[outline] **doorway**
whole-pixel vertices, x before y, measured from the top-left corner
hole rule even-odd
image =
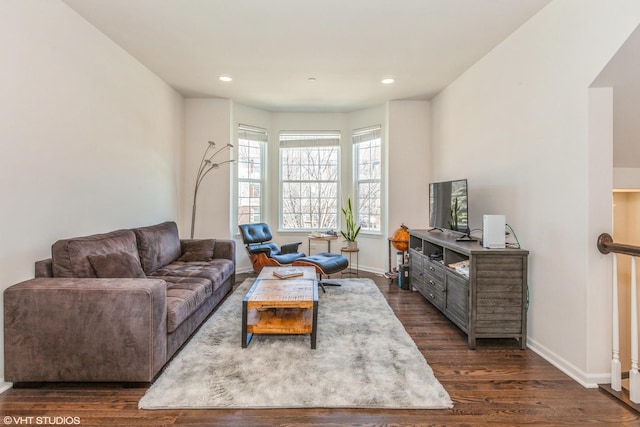
[[[640,246],[640,189],[626,190],[613,190],[613,238],[615,242]],[[631,366],[630,357],[631,352],[630,339],[630,321],[631,275],[631,257],[620,253],[617,257],[618,261],[618,270],[617,275],[619,287],[619,301],[618,305],[620,318],[619,328],[620,336],[620,360],[623,373],[629,371]]]

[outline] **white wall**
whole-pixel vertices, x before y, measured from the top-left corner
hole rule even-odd
[[[640,3],[632,0],[612,2],[564,0],[551,3],[437,96],[432,103],[432,140],[431,165],[434,179],[446,179],[463,175],[469,179],[471,228],[479,228],[484,213],[503,213],[516,232],[524,248],[530,249],[529,266],[530,305],[528,313],[530,346],[585,385],[592,385],[596,377],[607,377],[610,342],[602,342],[599,330],[589,338],[591,324],[607,324],[606,309],[590,311],[594,302],[589,296],[592,288],[588,262],[595,247],[594,229],[610,230],[611,197],[596,200],[600,193],[589,186],[590,179],[612,179],[611,157],[605,157],[599,162],[589,160],[589,85],[640,21]]]
[[[586,382],[590,384],[605,383],[610,379],[608,359],[611,355],[610,345],[612,341],[612,257],[601,254],[594,244],[601,233],[613,231],[613,211],[612,206],[614,134],[614,115],[613,88],[589,88],[588,93],[588,130],[587,167],[588,171],[587,192],[588,229],[586,234],[588,243],[586,254],[586,320],[585,324],[586,336]],[[609,165],[605,174],[602,165]]]
[[[215,151],[229,143],[234,144],[231,126],[231,101],[227,99],[185,99],[184,184],[182,206],[182,217],[181,237],[189,237],[191,225],[192,210],[196,176],[209,141],[215,142]],[[230,218],[229,193],[231,170],[231,164],[224,164],[219,169],[210,171],[204,178],[198,190],[194,234],[194,238],[217,238],[226,239],[230,238],[229,222]],[[217,163],[231,159],[232,151],[223,150],[214,159]],[[216,152],[210,151],[208,156]]]
[[[429,194],[430,170],[429,136],[430,132],[429,121],[430,105],[428,101],[391,101],[388,105],[389,137],[389,235],[403,223],[410,228],[419,229],[424,229],[428,227],[429,204],[428,199]]]
[[[0,1],[0,80],[2,88],[0,99],[0,142],[3,152],[0,173],[0,191],[3,201],[0,216],[2,243],[0,247],[0,290],[34,276],[34,261],[50,257],[50,247],[57,239],[177,219],[181,184],[181,146],[183,138],[183,100],[181,96],[60,1]]]
[[[428,169],[428,119],[429,103],[425,101],[394,101],[388,105],[383,105],[347,113],[294,113],[270,112],[219,99],[187,99],[186,104],[186,155],[185,197],[183,201],[183,229],[189,229],[193,188],[195,173],[207,140],[213,138],[219,145],[227,142],[227,135],[231,135],[232,144],[237,140],[237,128],[240,123],[267,129],[269,140],[267,151],[267,186],[263,220],[271,224],[275,242],[280,244],[297,240],[303,241],[302,250],[306,252],[308,247],[305,233],[279,232],[277,228],[279,204],[278,138],[281,130],[336,130],[342,133],[342,145],[341,192],[343,200],[353,195],[353,171],[351,134],[354,129],[376,125],[382,125],[387,158],[384,166],[387,176],[388,212],[383,231],[378,235],[361,234],[358,239],[360,243],[359,265],[361,269],[380,273],[388,270],[388,236],[403,222],[410,226],[417,225],[426,226]],[[207,213],[202,211],[203,199],[199,193],[196,227],[196,233],[218,237],[235,237],[237,242],[237,271],[251,271],[251,265],[236,230],[223,229],[223,224],[230,224],[233,207],[229,195],[228,170],[211,173],[217,174],[209,190],[211,199],[216,201]],[[317,243],[312,249],[313,253],[326,250],[326,243]],[[407,197],[409,188],[413,195],[417,185],[423,197]],[[332,246],[332,251],[337,251],[339,241]]]

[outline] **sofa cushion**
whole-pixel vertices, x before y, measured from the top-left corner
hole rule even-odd
[[[52,269],[54,277],[96,278],[94,269],[88,259],[88,255],[101,255],[115,253],[127,253],[131,255],[137,260],[139,260],[135,234],[130,230],[117,230],[109,233],[59,240],[52,245],[52,258],[53,262]]]
[[[158,276],[181,277],[197,277],[211,280],[214,291],[235,273],[235,266],[232,260],[224,259],[214,259],[207,262],[191,262],[187,263],[180,261],[176,261],[157,270],[151,275],[154,277]]]
[[[95,273],[98,278],[145,278],[146,276],[143,271],[138,258],[126,252],[119,252],[115,253],[98,255],[89,255],[88,260],[94,269]]]
[[[173,222],[166,222],[156,225],[132,229],[137,239],[137,246],[142,267],[144,272],[148,275],[160,268],[176,260],[181,254],[181,246],[178,233],[177,225]]]
[[[193,240],[181,240],[182,256],[178,257],[178,261],[190,262],[205,261],[209,261],[214,257],[215,239],[197,239]]]
[[[213,294],[213,288],[210,280],[204,278],[194,277],[157,277],[164,279],[167,284],[167,332],[170,333],[174,331],[194,312],[201,306],[203,302]]]

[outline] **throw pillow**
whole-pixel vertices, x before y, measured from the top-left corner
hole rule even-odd
[[[182,249],[183,255],[177,260],[185,262],[204,262],[212,260],[214,255],[215,241],[214,239],[199,239],[195,240],[182,240]]]
[[[95,272],[97,278],[145,278],[146,276],[142,269],[139,260],[129,253],[123,252],[117,252],[103,255],[89,255],[87,257]]]

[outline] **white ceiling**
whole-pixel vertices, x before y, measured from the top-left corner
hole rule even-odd
[[[547,4],[548,0],[276,0],[62,0],[69,6],[186,97],[222,97],[271,111],[347,112],[397,99],[430,99]],[[222,83],[217,78],[222,74],[233,76],[232,83]],[[388,76],[396,79],[393,85],[383,85],[379,82]]]

